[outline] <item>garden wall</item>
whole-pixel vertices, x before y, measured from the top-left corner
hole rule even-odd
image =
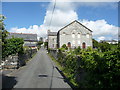
[[[33,57],[33,56],[37,51],[37,49],[31,49],[27,50],[23,53],[25,54],[21,54],[11,55],[4,59],[6,60],[3,62],[2,68],[5,69],[15,69],[20,67],[26,65],[26,61]]]

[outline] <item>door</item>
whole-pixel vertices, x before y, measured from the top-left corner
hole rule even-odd
[[[86,43],[84,41],[82,44],[82,48],[86,48]]]
[[[72,43],[68,42],[68,47],[71,48],[71,44]]]

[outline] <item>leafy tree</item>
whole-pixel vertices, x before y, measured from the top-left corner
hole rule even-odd
[[[81,48],[79,45],[75,50],[74,49],[75,54],[80,54]]]
[[[109,43],[103,42],[98,44],[100,45],[99,46],[102,52],[103,52],[107,51],[111,49],[111,45]]]
[[[40,41],[36,44],[39,45],[44,44],[42,43],[44,42]]]
[[[0,34],[2,34],[2,37],[1,36],[0,39],[2,38],[2,42],[4,42],[4,41],[8,34],[8,32],[9,31],[5,30],[5,24],[2,22],[7,18],[5,16],[1,15],[0,16]]]
[[[93,48],[98,48],[99,46],[98,40],[97,42],[95,39],[92,39],[93,44]]]
[[[62,48],[65,48],[63,49],[68,50],[68,48],[65,43],[64,45],[63,43]]]
[[[48,50],[48,42],[44,42],[44,48],[45,46]]]
[[[8,39],[5,40],[2,50],[3,48],[2,57],[3,58],[4,58],[10,55],[16,54],[19,53],[17,54],[22,53],[23,53],[23,46],[24,42],[22,38],[16,38],[12,37],[14,38]]]
[[[116,45],[112,45],[112,47],[114,46],[114,49],[108,48],[106,46],[111,47],[111,45],[107,43],[98,43],[102,46],[97,46],[100,47],[103,51],[104,52],[100,52],[97,50],[93,49],[89,47],[89,48],[83,50],[79,48],[66,52],[64,52],[60,49],[59,48],[58,56],[58,60],[57,60],[62,67],[62,71],[64,72],[66,76],[70,81],[73,84],[77,87],[88,88],[119,88],[120,86],[119,87],[120,80],[118,79],[120,75],[120,47],[116,47],[118,46]]]
[[[2,56],[4,52],[3,49],[5,45],[4,44],[6,36],[7,38],[8,33],[6,29],[5,30],[5,25],[3,21],[7,18],[6,17],[0,14],[0,59],[2,59]]]
[[[40,48],[43,43],[44,42],[40,41],[37,43],[38,48]]]

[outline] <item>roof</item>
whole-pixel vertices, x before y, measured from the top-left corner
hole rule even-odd
[[[116,40],[100,40],[100,42],[119,42]]]
[[[23,38],[25,42],[26,41],[38,41],[37,38],[37,34],[33,34],[25,33],[9,33],[8,38],[7,36],[8,39],[13,37],[13,36],[17,38]]]
[[[37,46],[37,44],[33,44],[25,43],[24,46]]]
[[[57,32],[48,32],[48,36],[57,36]]]
[[[79,23],[81,25],[87,29],[92,32],[92,30],[91,30],[82,24],[76,20],[74,20],[74,21],[60,29],[58,32],[59,32],[68,26],[74,23],[75,22]]]
[[[105,40],[108,42],[117,42],[117,40]]]

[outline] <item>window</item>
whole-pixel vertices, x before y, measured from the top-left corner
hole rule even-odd
[[[87,34],[86,37],[89,38],[89,34]]]
[[[72,33],[72,38],[75,38],[75,33]]]
[[[73,41],[73,45],[75,45],[75,41]]]
[[[78,41],[78,45],[80,45],[80,41]]]
[[[78,38],[80,38],[80,33],[78,33]]]
[[[66,35],[65,31],[64,33],[63,31],[63,35]]]

